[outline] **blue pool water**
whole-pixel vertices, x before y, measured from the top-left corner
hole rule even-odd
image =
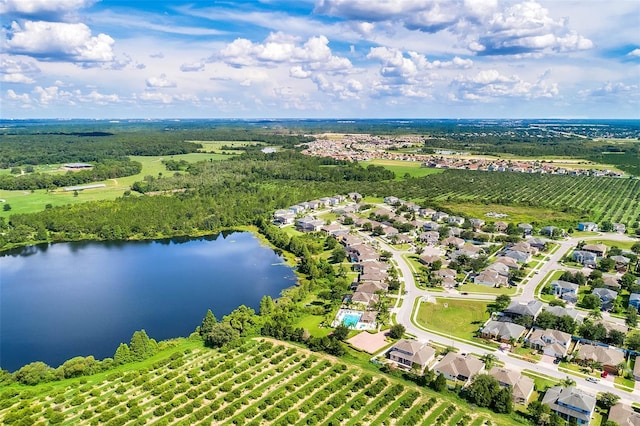
[[[350,327],[355,327],[359,321],[362,315],[358,314],[345,314],[342,319],[342,322],[345,326]]]

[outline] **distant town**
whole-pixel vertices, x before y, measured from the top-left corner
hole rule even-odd
[[[529,160],[517,159],[504,159],[475,155],[465,152],[442,150],[435,150],[433,154],[420,153],[421,146],[424,139],[419,136],[409,136],[389,137],[366,134],[326,134],[318,136],[315,141],[307,143],[305,149],[300,152],[304,154],[351,161],[369,161],[378,159],[414,162],[420,162],[422,167],[426,167],[442,169],[459,169],[503,172],[508,171],[512,172],[584,176],[598,176],[621,177],[623,173],[611,170],[594,168],[587,165],[582,166],[580,161],[576,161],[569,167],[559,165],[553,160],[546,160],[534,159]]]

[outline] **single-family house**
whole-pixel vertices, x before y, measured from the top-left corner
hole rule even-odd
[[[432,216],[432,220],[439,222],[447,219],[449,216],[447,213],[439,211],[436,211]]]
[[[507,249],[517,251],[528,253],[534,255],[538,253],[538,249],[534,248],[529,242],[521,242],[510,245]]]
[[[504,276],[493,270],[485,269],[476,275],[473,279],[475,284],[483,285],[491,287],[501,287],[509,285],[508,278]]]
[[[300,214],[304,212],[305,211],[305,207],[301,205],[294,205],[288,208],[295,214]]]
[[[293,211],[289,210],[280,209],[275,211],[273,216],[274,218],[274,222],[276,222],[284,225],[288,224],[292,224],[294,223],[296,214]]]
[[[580,346],[577,354],[575,355],[575,359],[582,364],[593,362],[599,363],[605,371],[616,374],[617,370],[617,365],[625,361],[625,353],[616,348],[585,344]]]
[[[524,341],[532,348],[543,352],[545,355],[557,358],[563,358],[567,353],[571,340],[571,335],[568,333],[552,329],[534,329]]]
[[[347,253],[351,262],[363,262],[377,260],[379,259],[379,255],[376,250],[372,247],[366,244],[358,244],[354,245],[350,245],[346,247]]]
[[[622,333],[626,335],[629,331],[629,328],[623,323],[618,323],[601,319],[594,321],[594,325],[596,325],[600,324],[606,329],[607,333],[607,334],[613,330],[615,330]]]
[[[462,217],[455,216],[451,216],[447,218],[447,223],[450,225],[455,225],[460,226],[464,224],[465,219]]]
[[[435,358],[436,352],[434,348],[426,344],[416,340],[402,339],[392,346],[388,353],[387,353],[390,360],[399,365],[410,369],[416,366],[421,371],[431,363]]]
[[[349,194],[348,192],[348,197],[353,200],[353,201],[358,202],[363,198],[361,194],[356,192],[350,192]]]
[[[505,232],[508,226],[508,225],[506,222],[502,221],[496,221],[494,224],[495,228],[497,232]]]
[[[431,218],[436,211],[430,208],[420,208],[418,212],[419,216]]]
[[[532,238],[527,241],[530,246],[538,251],[543,251],[545,250],[547,246],[547,242],[545,240],[538,238]]]
[[[582,247],[582,251],[585,251],[593,253],[599,258],[601,258],[605,257],[607,250],[607,246],[603,244],[586,244]]]
[[[314,232],[319,231],[322,226],[324,225],[324,221],[308,216],[299,219],[296,223],[296,228],[304,232]]]
[[[559,318],[564,316],[568,316],[576,321],[581,314],[575,309],[562,307],[563,306],[548,306],[543,309],[550,313]]]
[[[431,246],[436,245],[439,241],[439,233],[435,231],[428,231],[426,232],[422,232],[418,237],[418,241]]]
[[[500,367],[495,366],[488,373],[495,378],[501,387],[510,387],[512,391],[512,396],[515,403],[522,404],[527,404],[534,390],[534,380],[517,372]]]
[[[453,381],[463,381],[463,387],[467,385],[472,377],[480,372],[484,369],[484,363],[477,358],[470,355],[463,355],[453,352],[449,352],[434,366],[433,370],[436,375],[441,374],[447,379]]]
[[[621,426],[640,426],[640,413],[635,411],[629,406],[625,405],[621,403],[619,403],[610,408],[608,419],[609,422],[613,422]]]
[[[612,223],[614,232],[620,233],[623,234],[626,232],[626,225],[621,223]]]
[[[590,222],[580,222],[578,225],[578,231],[597,232],[598,230],[598,226],[596,223]]]
[[[516,226],[523,232],[524,235],[531,235],[533,231],[533,227],[531,224],[525,223],[520,223]]]
[[[621,272],[625,272],[627,269],[631,260],[628,257],[620,255],[615,255],[617,256],[611,256],[611,259],[614,260],[615,264],[615,269]]]
[[[362,281],[360,282],[356,282],[355,290],[358,292],[374,294],[380,292],[384,293],[388,287],[382,283],[376,282],[370,282]]]
[[[502,263],[496,262],[495,262],[491,264],[485,269],[492,271],[493,271],[508,279],[510,271],[510,268],[506,265]]]
[[[611,290],[607,288],[596,288],[591,292],[596,295],[600,298],[601,304],[601,309],[606,310],[610,310],[613,306],[618,294],[616,291]]]
[[[388,197],[384,197],[383,201],[385,204],[392,205],[398,204],[400,200],[397,197],[393,196],[386,196]]]
[[[566,387],[557,386],[547,389],[541,403],[548,405],[553,412],[557,413],[560,417],[569,422],[574,422],[579,425],[588,425],[595,408],[596,400],[595,396],[573,386]]]
[[[334,223],[333,224],[325,225],[320,226],[320,230],[324,232],[328,235],[334,236],[335,234],[345,230],[340,224]]]
[[[486,223],[484,220],[476,218],[471,218],[470,221],[471,225],[474,230],[478,230],[482,228],[485,224]]]
[[[361,282],[384,283],[387,279],[389,275],[385,272],[377,271],[370,271],[365,273],[360,274],[359,279],[360,283]]]
[[[501,321],[489,320],[480,331],[480,336],[486,339],[495,340],[507,343],[519,340],[523,333],[525,332],[526,328],[520,325],[514,323]]]
[[[636,356],[634,370],[633,369],[633,374],[635,381],[640,381],[640,361],[639,356]]]
[[[553,280],[550,285],[554,292],[555,296],[560,298],[571,303],[576,303],[578,299],[578,293],[579,285],[573,283],[561,280]]]
[[[354,234],[344,234],[339,240],[340,243],[346,247],[350,246],[354,246],[362,244],[364,244],[364,240],[358,236]]]
[[[612,275],[605,275],[601,278],[603,279],[604,286],[610,289],[617,290],[621,289],[621,285],[617,277]]]
[[[419,262],[425,265],[429,265],[429,266],[438,261],[442,262],[442,260],[439,256],[435,255],[423,255],[419,257]]]
[[[446,246],[456,247],[461,248],[464,244],[464,240],[460,238],[456,237],[449,237],[447,238],[446,238],[441,241],[441,245]]]
[[[473,259],[477,259],[483,251],[482,247],[475,245],[464,245],[454,252],[451,256],[454,259],[461,255],[464,255],[468,257]]]
[[[383,226],[382,228],[384,235],[388,237],[392,237],[397,235],[399,234],[399,230],[396,228],[392,226]]]
[[[351,302],[360,304],[364,305],[368,308],[373,307],[379,300],[379,295],[374,293],[368,293],[357,291],[350,297]]]
[[[540,229],[540,234],[543,235],[550,237],[554,237],[561,236],[564,234],[563,230],[554,226],[545,226]]]
[[[495,263],[501,263],[505,265],[510,269],[514,269],[515,270],[520,269],[520,265],[515,259],[508,257],[501,256],[496,258]]]
[[[519,263],[524,264],[528,263],[531,259],[531,254],[527,252],[520,251],[514,250],[509,249],[503,253],[503,257],[508,257],[513,259]]]
[[[575,250],[572,255],[573,260],[585,266],[595,268],[596,264],[597,257],[595,253],[590,252],[582,250]]]
[[[631,293],[629,299],[629,306],[632,306],[636,308],[636,310],[639,310],[640,312],[640,293]]]
[[[504,316],[511,318],[515,318],[525,316],[530,316],[535,319],[542,309],[543,305],[540,301],[536,300],[532,300],[526,303],[521,303],[517,301],[512,302],[504,311]]]
[[[314,210],[320,208],[321,206],[321,202],[318,200],[311,200],[313,201],[309,201],[308,204],[309,208],[314,209]]]
[[[440,227],[441,225],[435,222],[429,221],[423,225],[423,229],[426,231],[437,231]]]

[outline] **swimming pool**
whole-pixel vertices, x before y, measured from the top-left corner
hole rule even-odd
[[[343,324],[348,327],[352,328],[356,326],[360,320],[361,316],[361,314],[357,314],[349,313],[348,314],[344,314],[342,318],[342,324]]]

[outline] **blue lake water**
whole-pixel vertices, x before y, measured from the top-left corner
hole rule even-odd
[[[0,368],[12,371],[27,363],[39,360],[55,367],[71,357],[93,355],[98,359],[111,357],[120,343],[129,341],[133,332],[142,328],[156,340],[188,335],[199,325],[208,308],[220,319],[241,304],[257,309],[264,294],[277,298],[282,290],[295,284],[295,274],[272,249],[265,247],[250,233],[233,234],[193,239],[134,242],[93,242],[63,243],[25,248],[0,256]]]

